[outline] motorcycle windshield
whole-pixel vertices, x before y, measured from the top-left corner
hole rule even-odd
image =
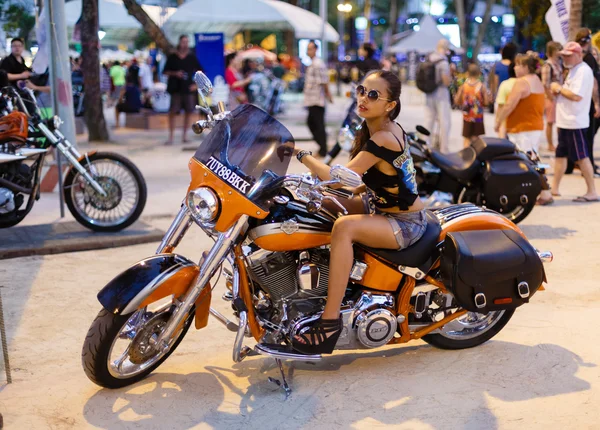
[[[216,125],[197,150],[194,157],[221,179],[258,206],[266,210],[270,207],[274,195],[279,189],[282,183],[281,179],[286,175],[295,143],[291,134],[281,123],[259,108],[252,105],[242,105],[233,111],[227,118]]]

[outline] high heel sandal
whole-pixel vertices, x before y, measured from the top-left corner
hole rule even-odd
[[[311,325],[304,327],[296,334],[292,340],[292,347],[299,352],[306,354],[332,354],[338,339],[342,331],[342,320],[341,316],[337,319],[318,319]]]

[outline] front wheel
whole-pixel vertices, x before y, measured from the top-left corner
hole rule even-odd
[[[82,363],[84,371],[90,380],[98,385],[108,388],[118,388],[130,385],[144,378],[162,364],[174,351],[183,339],[189,328],[193,319],[194,311],[190,312],[183,325],[174,335],[169,342],[170,348],[166,351],[154,349],[151,342],[161,333],[172,314],[169,308],[150,313],[145,308],[128,315],[115,315],[104,309],[101,310],[92,324],[85,339],[82,354]]]
[[[106,192],[105,196],[100,195],[76,169],[72,167],[67,175],[64,184],[65,203],[74,217],[79,223],[92,230],[103,232],[112,232],[121,230],[133,224],[140,216],[145,206],[147,195],[147,189],[145,181],[139,169],[127,158],[115,153],[104,153],[100,152],[87,155],[81,160],[81,164],[84,168]]]
[[[500,332],[509,321],[514,314],[514,310],[508,310],[504,311],[492,311],[486,314],[470,312],[454,320],[442,327],[439,333],[425,335],[422,339],[429,344],[438,348],[453,350],[471,348],[483,344]]]

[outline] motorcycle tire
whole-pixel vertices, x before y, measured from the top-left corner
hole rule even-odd
[[[145,206],[147,198],[147,188],[146,183],[140,171],[130,160],[123,156],[115,153],[102,152],[98,152],[85,157],[79,162],[89,173],[90,171],[88,164],[93,164],[100,161],[106,161],[117,164],[130,173],[138,192],[137,201],[133,209],[126,218],[117,220],[113,222],[101,222],[83,214],[75,201],[74,190],[79,184],[75,181],[82,177],[75,168],[71,168],[66,176],[63,186],[65,202],[70,212],[77,221],[84,226],[94,231],[101,232],[114,232],[119,231],[133,224],[140,216]],[[90,187],[92,197],[96,197],[97,193]],[[107,181],[115,179],[106,177]]]
[[[514,314],[515,310],[504,310],[504,314],[495,322],[493,326],[479,335],[468,339],[461,340],[448,337],[443,334],[430,334],[423,336],[422,340],[431,345],[437,348],[449,350],[455,350],[471,348],[478,346],[488,341],[501,331],[506,325]]]
[[[21,216],[13,217],[15,216],[8,217],[4,217],[0,215],[0,229],[13,227],[14,226],[20,223],[25,217],[26,216]],[[6,215],[10,215],[12,214],[8,214]]]
[[[190,312],[185,322],[180,335],[166,354],[155,363],[137,374],[128,378],[118,378],[112,375],[108,367],[108,360],[115,337],[120,333],[123,327],[132,315],[116,315],[102,308],[93,322],[86,336],[82,351],[82,363],[85,374],[91,381],[100,386],[114,389],[128,386],[145,378],[157,368],[174,352],[185,336],[193,320],[194,312]]]

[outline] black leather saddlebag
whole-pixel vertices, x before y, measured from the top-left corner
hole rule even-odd
[[[530,297],[538,290],[545,278],[543,265],[534,248],[529,242],[513,230],[490,230],[448,233],[444,243],[441,266],[443,280],[454,296],[459,305],[470,311],[484,313],[494,310],[513,309],[529,301]]]
[[[518,204],[524,205],[528,203],[534,203],[541,191],[541,182],[539,174],[530,163],[519,157],[511,157],[508,159],[495,159],[486,163],[484,174],[484,190],[485,202],[491,209],[504,208],[513,208]]]

